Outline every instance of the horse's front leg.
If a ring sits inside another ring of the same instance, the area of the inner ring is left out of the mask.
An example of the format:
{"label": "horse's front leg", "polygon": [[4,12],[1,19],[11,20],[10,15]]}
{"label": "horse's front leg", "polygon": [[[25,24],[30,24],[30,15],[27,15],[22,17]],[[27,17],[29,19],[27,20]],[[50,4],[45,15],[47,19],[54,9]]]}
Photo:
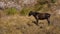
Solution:
{"label": "horse's front leg", "polygon": [[38,25],[38,19],[36,19],[36,25]]}
{"label": "horse's front leg", "polygon": [[40,17],[36,16],[36,25],[38,25],[38,22],[39,18]]}
{"label": "horse's front leg", "polygon": [[50,21],[51,20],[47,19],[48,23],[48,25],[50,25]]}
{"label": "horse's front leg", "polygon": [[38,20],[37,18],[35,22],[34,20],[34,24],[38,25]]}
{"label": "horse's front leg", "polygon": [[35,24],[38,25],[38,16],[34,16],[36,20]]}

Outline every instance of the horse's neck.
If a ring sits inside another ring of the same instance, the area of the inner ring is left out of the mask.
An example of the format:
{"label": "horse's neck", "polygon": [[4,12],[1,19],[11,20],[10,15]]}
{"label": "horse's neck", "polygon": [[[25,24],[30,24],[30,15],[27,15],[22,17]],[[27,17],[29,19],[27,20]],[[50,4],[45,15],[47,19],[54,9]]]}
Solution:
{"label": "horse's neck", "polygon": [[33,16],[37,16],[38,13],[34,13]]}
{"label": "horse's neck", "polygon": [[36,20],[37,16],[36,18],[37,14],[33,14],[33,15]]}

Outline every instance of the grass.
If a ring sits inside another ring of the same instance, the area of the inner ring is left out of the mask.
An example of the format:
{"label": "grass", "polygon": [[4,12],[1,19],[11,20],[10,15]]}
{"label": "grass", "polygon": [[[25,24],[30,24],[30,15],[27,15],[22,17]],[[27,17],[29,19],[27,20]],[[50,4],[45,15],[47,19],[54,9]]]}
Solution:
{"label": "grass", "polygon": [[18,13],[16,9],[14,8],[9,8],[5,10],[4,10],[7,15],[13,15]]}
{"label": "grass", "polygon": [[28,7],[24,7],[20,12],[21,15],[28,15],[29,11],[33,10],[32,9]]}
{"label": "grass", "polygon": [[[32,21],[36,20],[33,17],[28,17],[28,16],[19,16],[19,15],[14,15],[14,16],[7,16],[7,17],[3,17],[0,19],[0,32],[1,34],[60,34],[59,32],[60,32],[60,29],[59,26],[51,25],[50,26],[47,25],[48,24],[46,20],[41,20],[41,21],[39,21],[40,24],[39,24],[39,26],[36,26]],[[42,26],[42,28],[39,27]],[[43,23],[42,25],[41,23]],[[30,24],[28,25],[28,24]],[[1,31],[3,31],[1,32]],[[41,22],[41,23],[40,22]],[[51,22],[52,23],[52,22]]]}
{"label": "grass", "polygon": [[[19,15],[15,15],[18,13],[16,9],[14,8],[10,8],[5,10],[4,10],[7,16],[8,15],[10,16],[1,17],[0,20],[0,34],[60,34],[60,24],[59,26],[60,22],[59,24],[60,20],[59,18],[60,18],[60,17],[58,17],[60,15],[56,16],[52,16],[50,19],[51,25],[49,27],[47,21],[45,20],[40,20],[39,22],[39,26],[38,26],[31,21],[37,21],[33,18],[35,17],[30,16],[32,17],[25,16],[21,16],[18,14]],[[44,12],[48,11],[48,10],[47,6],[46,8],[47,4],[41,5],[38,4],[33,7],[24,7],[20,12],[21,15],[28,15],[29,11],[32,11],[30,10],[35,11],[40,11]],[[1,11],[0,14],[0,16],[5,14]],[[43,8],[43,6],[44,6],[44,7]],[[56,26],[56,24],[57,24],[57,25]],[[42,28],[41,29],[41,27],[42,27]]]}
{"label": "grass", "polygon": [[55,3],[57,1],[55,0],[51,0],[52,3]]}

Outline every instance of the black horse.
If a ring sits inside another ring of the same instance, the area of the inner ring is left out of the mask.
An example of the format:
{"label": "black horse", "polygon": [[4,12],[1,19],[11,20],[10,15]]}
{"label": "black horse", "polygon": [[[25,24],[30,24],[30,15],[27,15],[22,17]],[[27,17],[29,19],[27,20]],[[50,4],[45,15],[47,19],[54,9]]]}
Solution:
{"label": "black horse", "polygon": [[48,26],[50,23],[50,19],[49,21],[50,15],[49,13],[42,13],[30,11],[29,14],[29,16],[33,15],[35,17],[36,21],[36,23],[34,24],[38,25],[38,20],[42,20],[46,19],[48,22]]}

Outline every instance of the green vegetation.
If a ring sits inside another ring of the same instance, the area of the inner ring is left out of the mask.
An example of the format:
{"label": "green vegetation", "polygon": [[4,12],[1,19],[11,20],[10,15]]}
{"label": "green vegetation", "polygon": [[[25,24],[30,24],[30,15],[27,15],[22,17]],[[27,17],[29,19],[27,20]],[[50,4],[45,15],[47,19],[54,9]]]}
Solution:
{"label": "green vegetation", "polygon": [[17,14],[17,10],[14,8],[8,8],[10,9],[6,9],[5,11],[7,15],[12,15]]}
{"label": "green vegetation", "polygon": [[30,7],[24,7],[20,12],[21,15],[27,15],[28,14],[30,10],[35,11],[39,11],[44,12],[49,11],[48,5],[50,8],[50,4],[49,3],[55,4],[54,3],[57,1],[55,0],[51,0],[51,2],[50,2],[46,0],[39,0],[37,1],[38,3],[32,7],[28,8]]}
{"label": "green vegetation", "polygon": [[[49,10],[48,6],[48,4],[50,8],[50,5],[55,3],[57,1],[55,0],[37,0],[37,4],[31,7],[30,8],[28,4],[28,7],[23,7],[23,8],[20,12],[21,15],[26,15],[30,12],[28,11],[38,11],[45,12]],[[12,15],[17,14],[17,10],[14,8],[9,8],[5,10],[6,14],[8,15]],[[19,0],[15,0],[16,2],[17,4]],[[14,0],[12,0],[12,1],[13,1]],[[32,5],[32,4],[31,3],[31,5]]]}
{"label": "green vegetation", "polygon": [[51,0],[52,3],[55,3],[57,1],[55,0]]}
{"label": "green vegetation", "polygon": [[30,8],[24,7],[20,12],[21,15],[27,15],[28,14],[30,10],[33,10]]}
{"label": "green vegetation", "polygon": [[[57,15],[57,14],[56,15],[52,15],[52,13],[51,13],[50,22],[51,22],[50,26],[48,26],[48,22],[46,20],[39,20],[39,23],[38,23],[39,26],[36,25],[36,24],[33,23],[36,21],[34,17],[29,17],[25,15],[28,15],[29,11],[41,11],[41,12],[48,12],[49,11],[48,4],[47,3],[45,4],[45,2],[46,0],[41,0],[41,1],[39,0],[37,4],[32,7],[30,7],[28,6],[28,7],[23,7],[23,9],[21,11],[18,11],[15,8],[8,8],[9,9],[3,10],[2,11],[0,10],[0,34],[60,34],[60,15]],[[54,4],[55,0],[51,0],[52,1],[52,4]],[[19,12],[20,14],[23,15],[23,16],[18,15],[18,12]],[[18,2],[18,0],[15,1]],[[41,2],[40,4],[39,1]],[[8,17],[7,15],[9,15]],[[4,16],[6,16],[5,18]],[[41,4],[42,3],[42,4]],[[53,5],[52,5],[53,6]],[[17,15],[16,14],[17,14]],[[12,16],[13,15],[13,16]],[[42,28],[41,28],[42,27]]]}

